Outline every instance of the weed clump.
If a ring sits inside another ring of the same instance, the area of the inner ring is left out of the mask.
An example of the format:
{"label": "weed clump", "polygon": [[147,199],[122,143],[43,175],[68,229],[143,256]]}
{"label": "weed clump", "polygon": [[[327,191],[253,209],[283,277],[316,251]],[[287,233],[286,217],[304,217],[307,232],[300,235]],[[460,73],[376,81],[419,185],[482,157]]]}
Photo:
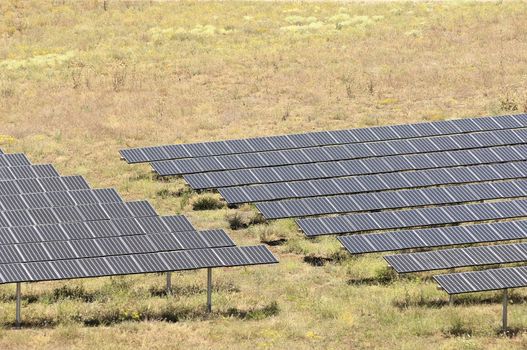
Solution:
{"label": "weed clump", "polygon": [[50,299],[52,302],[56,302],[60,300],[71,299],[75,299],[82,300],[86,302],[93,302],[95,298],[95,295],[86,291],[83,286],[71,286],[65,285],[61,287],[54,289]]}
{"label": "weed clump", "polygon": [[241,211],[243,212],[235,212],[234,214],[230,214],[225,217],[231,229],[236,230],[246,228],[253,225],[265,224],[265,219],[260,213]]}
{"label": "weed clump", "polygon": [[200,197],[194,201],[193,200],[192,206],[193,210],[198,211],[209,210],[213,210],[220,209],[224,207],[224,204],[218,199],[211,196],[203,196],[205,197]]}
{"label": "weed clump", "polygon": [[466,336],[470,336],[472,335],[472,331],[465,323],[462,318],[458,317],[456,317],[452,319],[450,326],[448,326],[445,330],[444,328],[444,333],[447,335],[458,337]]}

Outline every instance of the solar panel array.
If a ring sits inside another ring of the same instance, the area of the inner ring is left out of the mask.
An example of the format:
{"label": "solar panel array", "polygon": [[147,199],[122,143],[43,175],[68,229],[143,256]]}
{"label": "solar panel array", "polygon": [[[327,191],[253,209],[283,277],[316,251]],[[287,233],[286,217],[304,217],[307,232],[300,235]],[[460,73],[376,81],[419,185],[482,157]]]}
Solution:
{"label": "solar panel array", "polygon": [[222,230],[197,231],[184,216],[159,216],[151,205],[145,201],[125,202],[114,189],[92,189],[82,176],[62,176],[50,165],[32,165],[23,154],[0,154],[0,283],[54,280],[155,272],[166,272],[191,269],[276,263],[276,259],[265,246],[237,247],[227,234]]}
{"label": "solar panel array", "polygon": [[510,263],[522,262],[527,261],[527,243],[516,244],[481,246],[465,248],[448,249],[426,252],[392,255],[385,256],[386,261],[399,273],[403,273],[449,269],[460,267]]}
{"label": "solar panel array", "polygon": [[[400,273],[427,271],[473,266],[527,262],[527,245],[523,243],[495,244],[527,238],[527,196],[527,114],[435,122],[236,140],[140,148],[120,151],[122,156],[128,163],[150,162],[154,171],[161,176],[181,175],[194,190],[217,189],[229,204],[254,203],[267,219],[293,218],[307,237],[337,234],[340,242],[351,254],[359,254],[410,249],[427,249],[432,251],[392,255],[385,257],[388,263]],[[497,268],[476,276],[488,279],[479,286],[471,273],[437,276],[436,280],[449,293],[505,288],[511,288],[511,284],[491,282],[503,271]],[[516,280],[516,286],[527,286],[527,273],[522,284]],[[478,246],[454,248],[474,244]]]}

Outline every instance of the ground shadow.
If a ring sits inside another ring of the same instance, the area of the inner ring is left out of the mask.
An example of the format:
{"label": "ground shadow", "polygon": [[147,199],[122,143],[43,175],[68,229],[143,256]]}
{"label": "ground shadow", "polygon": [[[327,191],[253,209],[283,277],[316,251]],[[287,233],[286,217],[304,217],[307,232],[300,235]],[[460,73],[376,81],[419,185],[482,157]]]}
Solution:
{"label": "ground shadow", "polygon": [[[487,305],[492,304],[498,304],[502,303],[502,294],[496,294],[485,296],[469,294],[461,296],[453,296],[451,302],[448,297],[443,298],[427,299],[416,297],[415,299],[407,298],[404,300],[393,301],[393,305],[401,310],[411,306],[433,308],[439,308],[450,305],[455,306]],[[527,296],[509,293],[509,301],[515,304],[527,302]]]}
{"label": "ground shadow", "polygon": [[[21,294],[21,302],[29,304],[40,302],[53,303],[62,300],[70,299],[71,300],[79,300],[90,303],[96,299],[98,293],[86,291],[82,286],[75,286],[71,287],[66,285],[61,287],[55,288],[50,292],[38,294],[27,292]],[[5,302],[16,302],[16,293],[4,294],[0,295],[0,301]]]}
{"label": "ground shadow", "polygon": [[316,256],[305,256],[303,259],[304,262],[316,267],[320,267],[332,262],[333,262],[333,259],[332,258]]}
{"label": "ground shadow", "polygon": [[[235,318],[243,320],[259,320],[274,316],[280,312],[277,302],[272,302],[261,307],[245,309],[235,308],[230,308],[226,310],[214,311],[208,313],[205,306],[196,308],[192,307],[167,305],[164,309],[155,311],[149,310],[145,310],[142,312],[130,312],[124,313],[118,310],[104,310],[93,315],[75,315],[65,322],[73,321],[88,327],[109,326],[125,322],[159,321],[162,322],[174,323],[182,321],[199,321],[220,318]],[[32,317],[21,321],[20,328],[51,328],[59,326],[60,322],[53,318],[49,317]],[[18,329],[13,321],[4,325],[8,328]]]}
{"label": "ground shadow", "polygon": [[281,239],[265,241],[263,241],[261,242],[270,246],[280,246],[285,244],[288,240],[284,238]]}
{"label": "ground shadow", "polygon": [[[205,294],[207,291],[206,287],[195,285],[187,285],[183,286],[177,285],[172,285],[170,294],[167,290],[168,289],[157,286],[154,286],[149,289],[150,296],[159,297],[170,295],[171,296],[190,296],[194,295]],[[239,287],[231,283],[213,283],[212,288],[213,293],[221,292],[232,293],[236,293],[240,292]]]}

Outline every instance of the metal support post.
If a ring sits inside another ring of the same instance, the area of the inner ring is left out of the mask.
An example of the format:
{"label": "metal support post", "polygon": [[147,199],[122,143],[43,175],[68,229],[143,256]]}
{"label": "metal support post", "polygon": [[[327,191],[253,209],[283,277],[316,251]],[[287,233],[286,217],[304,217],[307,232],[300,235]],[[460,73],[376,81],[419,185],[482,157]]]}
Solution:
{"label": "metal support post", "polygon": [[15,323],[17,328],[20,328],[21,322],[21,283],[19,282],[17,283],[16,284],[16,323]]}
{"label": "metal support post", "polygon": [[171,272],[167,272],[166,275],[166,293],[167,295],[171,295],[172,293],[172,289],[171,278],[172,274]]}
{"label": "metal support post", "polygon": [[212,268],[208,268],[207,271],[207,312],[210,313],[211,313],[212,309]]}
{"label": "metal support post", "polygon": [[451,294],[449,296],[449,305],[452,306],[454,305],[454,296],[455,295]]}
{"label": "metal support post", "polygon": [[507,330],[507,317],[508,297],[508,291],[509,290],[505,289],[503,291],[503,301],[502,320],[502,328],[503,332],[506,332]]}

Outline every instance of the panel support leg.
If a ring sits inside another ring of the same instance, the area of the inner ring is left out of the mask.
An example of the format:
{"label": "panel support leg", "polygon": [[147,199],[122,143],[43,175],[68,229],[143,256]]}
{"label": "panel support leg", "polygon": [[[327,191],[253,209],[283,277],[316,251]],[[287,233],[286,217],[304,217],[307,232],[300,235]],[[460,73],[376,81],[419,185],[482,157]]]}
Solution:
{"label": "panel support leg", "polygon": [[207,313],[211,313],[212,309],[212,268],[208,268],[207,271]]}
{"label": "panel support leg", "polygon": [[452,306],[454,305],[454,296],[455,295],[451,294],[449,296],[449,305]]}
{"label": "panel support leg", "polygon": [[166,275],[166,293],[167,295],[171,295],[172,293],[172,287],[171,278],[172,274],[171,272],[167,272]]}
{"label": "panel support leg", "polygon": [[15,324],[17,328],[20,328],[21,322],[21,283],[19,282],[17,283],[16,284],[16,320]]}
{"label": "panel support leg", "polygon": [[509,290],[505,289],[503,291],[503,298],[502,321],[502,328],[503,332],[506,332],[507,330],[508,325],[507,324],[507,317],[508,297],[508,291]]}

